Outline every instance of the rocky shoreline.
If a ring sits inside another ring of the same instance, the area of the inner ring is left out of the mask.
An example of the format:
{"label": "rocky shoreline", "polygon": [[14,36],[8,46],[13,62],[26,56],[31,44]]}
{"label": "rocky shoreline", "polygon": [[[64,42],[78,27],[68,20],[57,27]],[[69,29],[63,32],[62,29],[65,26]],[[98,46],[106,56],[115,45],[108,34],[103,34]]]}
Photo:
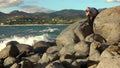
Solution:
{"label": "rocky shoreline", "polygon": [[[59,36],[57,37],[55,41],[51,42],[40,41],[36,43],[31,46],[26,44],[20,44],[19,42],[15,41],[11,41],[7,43],[5,48],[4,49],[0,51],[0,68],[120,68],[120,41],[120,26],[120,6],[115,6],[117,7],[110,8],[103,11],[97,16],[94,22],[94,30],[92,30],[92,29],[85,20],[82,20],[74,23],[61,32]],[[112,18],[112,22],[111,20]]]}

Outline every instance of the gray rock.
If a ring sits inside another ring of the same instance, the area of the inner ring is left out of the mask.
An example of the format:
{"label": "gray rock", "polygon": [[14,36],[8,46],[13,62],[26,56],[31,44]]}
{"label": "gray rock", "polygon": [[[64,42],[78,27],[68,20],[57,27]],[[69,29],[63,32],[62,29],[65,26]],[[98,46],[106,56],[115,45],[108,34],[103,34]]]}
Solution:
{"label": "gray rock", "polygon": [[115,45],[111,45],[103,51],[100,57],[100,61],[101,60],[105,58],[111,58],[115,56],[119,56],[120,54],[120,47]]}
{"label": "gray rock", "polygon": [[17,60],[13,57],[7,57],[4,61],[4,66],[8,68],[11,66],[12,66],[12,63],[13,65],[16,61]]}
{"label": "gray rock", "polygon": [[59,54],[59,48],[56,46],[51,46],[53,47],[49,47],[46,52],[46,53],[55,54],[57,54],[55,53]]}
{"label": "gray rock", "polygon": [[[77,67],[78,68],[87,68],[88,61],[87,57],[86,59],[77,59],[73,62],[72,63],[73,66],[74,64],[73,63],[75,63]],[[76,67],[75,66],[75,68],[76,68]]]}
{"label": "gray rock", "polygon": [[62,47],[63,48],[59,51],[60,55],[67,55],[65,54],[73,55],[74,51],[75,53],[74,45],[70,45],[66,46]]}
{"label": "gray rock", "polygon": [[88,42],[93,42],[94,40],[94,34],[89,34],[91,35],[86,36],[85,41]]}
{"label": "gray rock", "polygon": [[97,16],[94,22],[94,28],[93,26],[95,34],[97,34],[103,37],[107,42],[111,43],[115,43],[119,41],[120,41],[120,26],[119,28],[120,24],[120,6],[116,6],[116,7],[109,8],[105,10],[104,10],[99,14]]}
{"label": "gray rock", "polygon": [[84,57],[88,56],[89,52],[89,44],[85,43],[87,42],[82,41],[80,42],[74,46],[75,52],[76,52],[75,56],[80,57]]}
{"label": "gray rock", "polygon": [[8,44],[5,48],[0,51],[0,59],[4,59],[8,57],[8,56],[15,57],[19,54],[19,50],[18,50],[17,46],[9,45]]}
{"label": "gray rock", "polygon": [[46,66],[45,68],[66,68],[59,62],[61,61],[55,61],[51,63]]}
{"label": "gray rock", "polygon": [[46,52],[47,48],[50,46],[47,42],[43,41],[38,41],[40,42],[35,43],[33,46],[35,52],[37,53],[44,54],[42,53]]}
{"label": "gray rock", "polygon": [[81,40],[85,40],[83,39],[88,35],[92,33],[92,31],[90,27],[86,22],[85,24],[85,20],[81,20],[81,21],[76,22],[69,26],[64,30],[60,33],[60,35],[56,38],[56,42],[57,46],[61,47],[62,48],[64,46],[69,45],[73,45],[77,43]]}
{"label": "gray rock", "polygon": [[106,59],[101,60],[97,66],[96,68],[120,68],[120,63],[119,65],[120,61],[120,58],[104,58]]}
{"label": "gray rock", "polygon": [[26,59],[32,62],[33,63],[37,63],[40,58],[41,57],[37,54],[36,54],[26,57],[21,58],[24,59]]}
{"label": "gray rock", "polygon": [[20,62],[21,66],[20,68],[33,68],[33,63],[28,60],[24,60]]}
{"label": "gray rock", "polygon": [[68,54],[64,54],[66,55],[61,55],[59,60],[61,61],[65,61],[63,60],[67,59],[73,60],[77,57],[75,57],[73,53],[73,55],[71,54],[72,55]]}
{"label": "gray rock", "polygon": [[15,63],[9,68],[20,68],[20,65],[16,63]]}
{"label": "gray rock", "polygon": [[45,68],[47,64],[34,64],[34,67],[32,68]]}
{"label": "gray rock", "polygon": [[39,59],[38,63],[45,64],[53,61],[59,59],[59,56],[55,54],[44,53],[40,60]]}
{"label": "gray rock", "polygon": [[63,59],[65,60],[61,60],[62,65],[66,68],[73,68],[72,64],[73,60],[71,59]]}
{"label": "gray rock", "polygon": [[23,57],[29,55],[33,52],[34,52],[34,50],[32,46],[25,44],[18,44],[17,47],[18,48],[20,53]]}
{"label": "gray rock", "polygon": [[102,43],[95,41],[91,43],[90,48],[89,56],[89,60],[94,61],[99,61],[100,56],[100,52],[96,49],[98,48],[102,45],[100,44]]}
{"label": "gray rock", "polygon": [[11,41],[7,43],[6,46],[9,45],[16,45],[20,43],[16,41]]}

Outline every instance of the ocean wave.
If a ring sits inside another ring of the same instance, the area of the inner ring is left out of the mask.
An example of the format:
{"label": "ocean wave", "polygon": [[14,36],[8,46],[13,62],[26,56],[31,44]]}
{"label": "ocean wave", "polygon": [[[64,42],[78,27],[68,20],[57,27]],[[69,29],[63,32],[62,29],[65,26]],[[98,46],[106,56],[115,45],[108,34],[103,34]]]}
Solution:
{"label": "ocean wave", "polygon": [[55,28],[47,27],[46,29],[38,31],[43,33],[47,32],[50,32],[61,31],[57,28]]}
{"label": "ocean wave", "polygon": [[48,34],[41,34],[43,35],[35,36],[29,36],[23,37],[13,36],[9,38],[7,38],[1,39],[0,44],[0,51],[4,48],[6,47],[6,43],[10,42],[11,41],[16,41],[20,43],[21,44],[25,44],[32,45],[36,42],[41,41],[49,41],[50,37]]}

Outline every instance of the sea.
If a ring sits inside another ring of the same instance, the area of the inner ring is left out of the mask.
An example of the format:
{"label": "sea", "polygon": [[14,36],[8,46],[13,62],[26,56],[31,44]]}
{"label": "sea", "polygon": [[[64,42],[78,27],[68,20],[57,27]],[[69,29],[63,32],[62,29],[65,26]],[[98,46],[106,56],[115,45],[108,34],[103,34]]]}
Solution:
{"label": "sea", "polygon": [[33,44],[39,41],[50,41],[55,40],[57,36],[61,33],[61,31],[65,29],[68,25],[64,24],[60,24],[62,25],[39,25],[33,26],[35,25],[31,26],[0,26],[0,51],[4,48],[5,48],[7,42],[14,41],[16,41],[22,44],[27,44],[32,46]]}

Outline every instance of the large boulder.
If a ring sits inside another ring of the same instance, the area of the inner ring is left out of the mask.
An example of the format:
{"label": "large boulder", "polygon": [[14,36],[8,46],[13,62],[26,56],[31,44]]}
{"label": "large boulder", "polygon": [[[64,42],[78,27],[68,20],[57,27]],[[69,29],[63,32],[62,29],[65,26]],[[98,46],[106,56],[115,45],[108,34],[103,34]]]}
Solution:
{"label": "large boulder", "polygon": [[17,47],[18,46],[12,45],[7,45],[5,48],[0,51],[0,59],[4,59],[10,56],[12,57],[16,57],[19,53],[19,51]]}
{"label": "large boulder", "polygon": [[44,54],[42,53],[46,52],[47,48],[50,46],[49,43],[48,43],[44,41],[40,41],[36,43],[33,45],[33,47],[35,52],[40,54]]}
{"label": "large boulder", "polygon": [[98,15],[95,20],[94,23],[94,28],[93,26],[94,30],[94,33],[97,34],[98,34],[104,38],[105,38],[106,41],[110,43],[115,43],[119,41],[120,41],[120,6],[116,6],[116,7],[109,8],[103,11],[99,14]]}
{"label": "large boulder", "polygon": [[61,47],[64,46],[69,45],[73,45],[77,43],[81,40],[84,40],[86,36],[90,35],[92,33],[92,29],[91,28],[88,24],[88,23],[84,21],[86,20],[80,20],[82,21],[78,21],[69,26],[64,30],[60,33],[60,35],[56,38],[56,42],[57,46]]}
{"label": "large boulder", "polygon": [[100,62],[97,66],[96,68],[120,68],[120,63],[119,65],[120,61],[120,58],[114,57],[112,58],[106,58],[100,61]]}
{"label": "large boulder", "polygon": [[100,60],[107,58],[112,58],[114,56],[120,56],[120,47],[116,45],[111,45],[107,47],[102,53],[100,57]]}
{"label": "large boulder", "polygon": [[25,56],[29,55],[34,52],[34,50],[32,46],[25,44],[18,44],[17,47],[19,51],[20,52],[19,57],[21,56]]}

